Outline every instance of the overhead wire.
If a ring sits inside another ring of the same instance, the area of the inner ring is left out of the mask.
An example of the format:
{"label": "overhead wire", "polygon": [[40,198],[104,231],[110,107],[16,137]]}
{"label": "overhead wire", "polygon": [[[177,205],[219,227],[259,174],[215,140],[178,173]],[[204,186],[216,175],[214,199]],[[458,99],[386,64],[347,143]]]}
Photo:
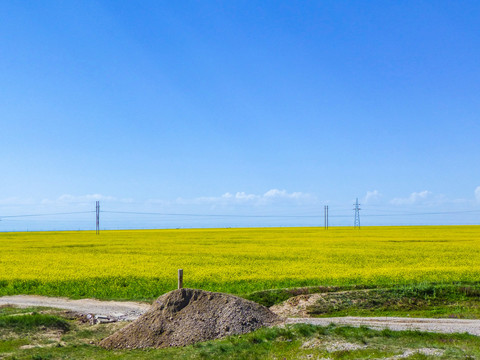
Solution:
{"label": "overhead wire", "polygon": [[148,212],[141,212],[119,211],[108,211],[102,210],[99,212],[104,213],[126,214],[143,215],[148,215],[171,216],[176,216],[199,217],[219,217],[252,218],[279,218],[277,217],[286,218],[315,218],[320,215],[246,215],[238,214],[240,215],[230,214],[212,214],[178,213],[170,213]]}
{"label": "overhead wire", "polygon": [[64,215],[83,214],[89,213],[93,213],[96,211],[83,211],[79,212],[66,212],[48,213],[32,214],[12,215],[8,215],[4,216],[0,215],[0,219],[7,218],[17,218],[30,217],[49,216]]}

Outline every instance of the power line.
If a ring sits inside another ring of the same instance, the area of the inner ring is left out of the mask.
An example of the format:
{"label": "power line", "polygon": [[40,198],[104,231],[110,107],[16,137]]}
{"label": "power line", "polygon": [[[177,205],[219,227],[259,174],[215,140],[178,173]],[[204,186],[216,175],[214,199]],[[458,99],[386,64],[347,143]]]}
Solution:
{"label": "power line", "polygon": [[5,218],[14,218],[33,217],[44,216],[63,215],[83,214],[89,213],[93,213],[95,211],[83,211],[81,212],[68,212],[50,213],[30,214],[18,215],[14,215],[0,216],[0,219]]}
{"label": "power line", "polygon": [[[114,211],[102,210],[99,212],[106,213],[121,214],[144,215],[175,216],[207,217],[234,217],[257,218],[318,218],[320,215],[267,215],[221,214],[210,214],[188,213],[172,213],[150,212],[124,211]],[[381,217],[404,216],[431,215],[453,214],[472,213],[480,213],[480,210],[460,210],[458,211],[428,212],[409,212],[390,214],[363,214],[364,217]],[[87,214],[94,213],[97,211],[79,211],[75,212],[67,212],[45,213],[30,214],[10,215],[0,215],[0,219],[32,217],[66,215]],[[350,217],[350,215],[339,214],[335,215],[328,214],[328,217]]]}
{"label": "power line", "polygon": [[373,217],[379,217],[398,216],[406,216],[427,215],[433,215],[452,214],[473,213],[479,213],[480,211],[480,210],[462,210],[460,211],[455,211],[435,212],[421,212],[407,213],[387,214],[365,214],[362,216]]}
{"label": "power line", "polygon": [[223,217],[246,218],[318,218],[320,215],[246,215],[224,214],[212,214],[178,213],[170,213],[148,212],[141,212],[119,211],[107,211],[103,210],[100,212],[105,213],[125,214],[142,215],[148,215],[171,216],[180,216],[203,217]]}
{"label": "power line", "polygon": [[[229,217],[262,218],[317,218],[321,215],[249,215],[237,214],[239,215],[231,214],[210,214],[188,213],[173,213],[151,212],[122,211],[115,211],[101,210],[102,213],[126,214],[141,215],[175,216],[207,217]],[[364,214],[363,217],[378,217],[401,216],[430,215],[452,214],[471,213],[478,213],[480,210],[463,210],[461,211],[430,212],[399,213],[393,214]],[[328,212],[328,217],[349,217],[352,215],[342,215],[344,214],[330,215]]]}

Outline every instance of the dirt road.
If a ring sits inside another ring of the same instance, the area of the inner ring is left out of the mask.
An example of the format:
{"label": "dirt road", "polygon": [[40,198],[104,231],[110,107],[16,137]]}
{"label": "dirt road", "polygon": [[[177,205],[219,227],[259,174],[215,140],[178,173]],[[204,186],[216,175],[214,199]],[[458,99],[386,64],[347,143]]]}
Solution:
{"label": "dirt road", "polygon": [[383,329],[387,328],[393,330],[416,330],[429,332],[446,333],[469,333],[473,335],[480,336],[480,320],[450,319],[414,318],[386,317],[335,317],[331,318],[288,318],[286,324],[304,323],[316,325],[326,326],[332,323],[340,325],[359,326],[363,325],[375,329]]}
{"label": "dirt road", "polygon": [[30,295],[17,295],[13,296],[8,296],[0,297],[0,306],[9,304],[21,307],[49,307],[69,310],[85,314],[101,315],[121,321],[131,321],[136,319],[150,308],[150,304],[133,302],[107,301],[101,301],[93,299],[88,299],[72,300],[65,298],[59,298]]}
{"label": "dirt road", "polygon": [[[383,329],[388,328],[392,330],[414,330],[444,333],[462,333],[466,332],[475,335],[480,336],[480,320],[448,319],[410,318],[387,317],[335,317],[331,318],[287,318],[286,324],[305,323],[324,326],[334,323],[339,325],[362,326],[362,325],[376,329]],[[39,306],[65,309],[86,314],[100,315],[116,319],[122,321],[133,321],[149,309],[150,305],[145,303],[109,301],[102,301],[91,299],[72,300],[64,298],[57,298],[38,296],[17,295],[0,297],[0,306],[8,304],[23,307]]]}

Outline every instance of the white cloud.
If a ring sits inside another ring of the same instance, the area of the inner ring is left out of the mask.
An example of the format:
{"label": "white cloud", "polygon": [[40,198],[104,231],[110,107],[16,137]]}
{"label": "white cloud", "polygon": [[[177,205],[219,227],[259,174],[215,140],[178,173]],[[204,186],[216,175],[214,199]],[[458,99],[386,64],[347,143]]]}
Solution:
{"label": "white cloud", "polygon": [[278,198],[291,199],[295,199],[310,198],[311,196],[310,194],[306,194],[301,192],[297,192],[289,193],[285,190],[272,189],[263,194],[263,198]]}
{"label": "white cloud", "polygon": [[381,193],[377,190],[372,190],[374,191],[367,191],[367,192],[364,198],[363,202],[366,204],[374,202],[378,200],[382,197]]}
{"label": "white cloud", "polygon": [[[262,205],[275,202],[284,201],[294,202],[297,201],[313,200],[315,199],[312,195],[300,192],[294,192],[290,193],[285,190],[272,189],[262,194],[252,194],[244,192],[239,192],[233,193],[227,192],[220,196],[204,197],[200,197],[192,199],[177,198],[175,203],[184,205],[189,204],[206,204],[217,205],[240,204]],[[150,202],[154,202],[152,199]]]}
{"label": "white cloud", "polygon": [[[256,195],[252,194],[248,194],[244,192],[238,192],[232,197],[228,197],[229,193],[224,194],[222,197],[226,199],[232,199],[232,198],[238,201],[250,201],[255,200],[259,197]],[[227,195],[227,197],[224,196]]]}
{"label": "white cloud", "polygon": [[282,197],[287,197],[288,195],[286,191],[286,190],[271,189],[262,195],[267,198]]}
{"label": "white cloud", "polygon": [[424,202],[426,200],[431,198],[432,192],[425,190],[424,191],[411,193],[409,197],[407,198],[395,198],[391,200],[391,203],[395,205],[408,205],[415,204],[420,202]]}
{"label": "white cloud", "polygon": [[480,202],[480,186],[478,186],[475,190],[475,197],[478,202]]}

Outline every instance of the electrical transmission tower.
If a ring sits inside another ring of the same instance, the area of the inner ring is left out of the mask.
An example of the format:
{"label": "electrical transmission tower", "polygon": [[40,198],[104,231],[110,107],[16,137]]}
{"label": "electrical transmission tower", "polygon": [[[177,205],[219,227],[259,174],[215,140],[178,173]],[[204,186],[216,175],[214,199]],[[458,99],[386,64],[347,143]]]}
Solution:
{"label": "electrical transmission tower", "polygon": [[359,211],[361,210],[359,206],[361,205],[358,202],[358,198],[356,198],[356,203],[354,204],[355,208],[354,207],[355,212],[354,227],[355,228],[357,228],[357,226],[360,230],[360,215]]}
{"label": "electrical transmission tower", "polygon": [[100,220],[99,222],[100,212],[100,202],[98,201],[96,201],[96,235],[100,234],[99,233],[99,228]]}

